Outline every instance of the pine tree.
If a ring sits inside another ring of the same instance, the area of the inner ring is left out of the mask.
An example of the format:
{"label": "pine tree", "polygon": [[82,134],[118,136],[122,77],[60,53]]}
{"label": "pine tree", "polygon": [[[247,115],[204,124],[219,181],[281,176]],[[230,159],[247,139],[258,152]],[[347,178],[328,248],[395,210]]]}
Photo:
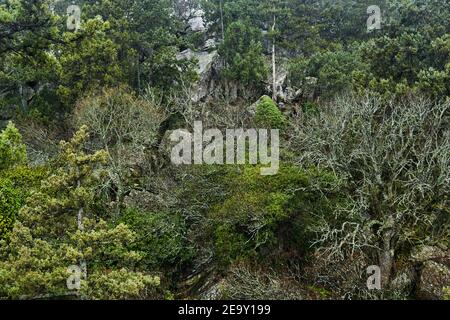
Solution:
{"label": "pine tree", "polygon": [[[99,151],[89,155],[83,151],[83,144],[88,136],[86,127],[82,127],[69,142],[61,142],[61,152],[53,164],[55,168],[53,174],[43,181],[38,191],[32,194],[20,212],[8,242],[0,241],[0,297],[19,298],[59,297],[74,293],[83,298],[106,299],[141,298],[149,289],[159,285],[159,278],[135,271],[136,263],[142,257],[139,253],[128,249],[128,245],[134,241],[135,236],[126,225],[122,224],[112,227],[93,213],[96,200],[96,186],[102,175],[101,166],[106,163],[107,155],[105,151]],[[67,282],[73,277],[71,266],[78,266],[83,272],[77,275],[80,284],[75,293],[68,290]]]}

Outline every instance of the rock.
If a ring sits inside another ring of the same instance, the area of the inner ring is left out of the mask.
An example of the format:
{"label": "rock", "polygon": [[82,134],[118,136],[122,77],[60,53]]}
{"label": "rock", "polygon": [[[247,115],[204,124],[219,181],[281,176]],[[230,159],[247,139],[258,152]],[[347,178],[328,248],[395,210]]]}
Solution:
{"label": "rock", "polygon": [[304,95],[307,99],[311,100],[313,99],[317,89],[317,85],[318,79],[314,77],[307,77],[305,78],[304,89]]}
{"label": "rock", "polygon": [[197,10],[192,13],[192,17],[188,20],[188,22],[190,29],[194,32],[205,32],[206,30],[205,23],[203,18],[204,14],[203,10]]}
{"label": "rock", "polygon": [[269,97],[267,96],[263,96],[256,101],[256,102],[249,106],[247,110],[249,114],[250,114],[252,118],[256,116],[257,110],[258,105],[259,105],[264,97]]}
{"label": "rock", "polygon": [[204,292],[201,295],[201,299],[206,300],[218,300],[221,298],[222,294],[222,287],[225,281],[222,279],[211,286]]}
{"label": "rock", "polygon": [[416,295],[418,299],[433,300],[442,299],[444,295],[443,289],[450,286],[450,269],[444,265],[433,261],[425,262],[422,270],[420,276],[417,286],[417,290]]}
{"label": "rock", "polygon": [[291,87],[287,87],[285,91],[286,92],[285,97],[286,95],[286,100],[285,98],[286,103],[291,103],[295,102],[301,98],[302,94],[302,89],[295,90],[295,89]]}
{"label": "rock", "polygon": [[432,260],[449,265],[450,261],[450,253],[438,247],[432,246],[423,245],[413,249],[410,259],[411,260],[416,263],[422,263],[427,261]]}
{"label": "rock", "polygon": [[[287,94],[284,89],[286,85],[288,74],[287,70],[281,65],[283,64],[278,64],[275,76],[276,90],[276,95],[278,99],[283,101],[287,101]],[[273,81],[272,83],[273,76],[271,72],[269,75],[267,90],[268,92],[272,92],[273,90]]]}
{"label": "rock", "polygon": [[412,291],[416,277],[415,273],[413,269],[409,269],[411,270],[407,270],[400,273],[391,281],[390,286],[393,290],[404,293],[408,297]]}

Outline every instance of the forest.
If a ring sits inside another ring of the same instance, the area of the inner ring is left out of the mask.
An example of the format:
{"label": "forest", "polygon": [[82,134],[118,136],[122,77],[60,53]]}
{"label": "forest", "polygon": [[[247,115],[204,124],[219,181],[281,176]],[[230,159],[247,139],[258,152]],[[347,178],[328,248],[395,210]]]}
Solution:
{"label": "forest", "polygon": [[[0,0],[0,300],[349,300],[450,300],[450,0]],[[191,137],[193,131],[193,157],[174,162],[175,137]],[[234,136],[226,142],[225,131],[244,134],[234,162]],[[198,123],[206,133],[197,141]],[[269,152],[274,170],[262,175],[269,165]],[[214,141],[214,152],[204,143]],[[198,161],[197,150],[206,154]],[[270,135],[268,147],[262,143]],[[251,133],[260,133],[253,141]]]}

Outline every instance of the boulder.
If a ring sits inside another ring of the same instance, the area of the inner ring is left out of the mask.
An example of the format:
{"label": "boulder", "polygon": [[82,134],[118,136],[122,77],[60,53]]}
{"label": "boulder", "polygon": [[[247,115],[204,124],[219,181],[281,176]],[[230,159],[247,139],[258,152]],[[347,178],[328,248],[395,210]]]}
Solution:
{"label": "boulder", "polygon": [[408,296],[412,293],[416,279],[416,274],[414,270],[415,269],[410,268],[403,271],[396,275],[396,277],[392,280],[390,284],[390,288],[398,292],[400,292]]}
{"label": "boulder", "polygon": [[210,51],[216,49],[217,45],[216,40],[213,38],[209,38],[211,39],[207,39],[204,44],[202,50],[205,51]]}

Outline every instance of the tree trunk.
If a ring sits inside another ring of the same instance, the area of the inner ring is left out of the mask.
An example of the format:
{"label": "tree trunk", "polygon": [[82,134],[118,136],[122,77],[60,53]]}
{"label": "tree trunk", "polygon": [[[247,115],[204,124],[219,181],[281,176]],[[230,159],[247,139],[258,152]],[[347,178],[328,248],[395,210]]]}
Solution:
{"label": "tree trunk", "polygon": [[28,110],[28,102],[26,96],[26,88],[25,90],[24,85],[20,85],[19,89],[19,93],[21,98],[21,108],[23,112],[27,112]]}
{"label": "tree trunk", "polygon": [[[77,222],[78,230],[80,231],[84,231],[83,221],[84,209],[82,206],[81,208],[79,208],[77,216]],[[86,281],[87,277],[87,265],[86,260],[82,259],[80,262],[80,268],[82,272],[82,276]],[[78,179],[77,185],[78,183],[78,189],[81,185],[81,183]]]}

